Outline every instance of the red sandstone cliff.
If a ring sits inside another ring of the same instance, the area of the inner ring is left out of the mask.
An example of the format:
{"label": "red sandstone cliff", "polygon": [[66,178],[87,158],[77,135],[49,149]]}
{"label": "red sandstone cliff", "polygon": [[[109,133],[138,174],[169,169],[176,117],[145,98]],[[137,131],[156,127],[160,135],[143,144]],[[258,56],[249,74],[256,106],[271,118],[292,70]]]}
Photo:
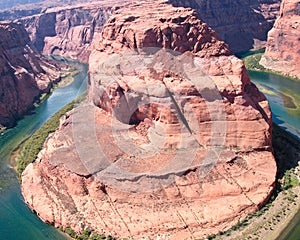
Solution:
{"label": "red sandstone cliff", "polygon": [[227,47],[205,23],[198,19],[195,11],[151,2],[139,2],[116,11],[103,28],[101,40],[95,44],[89,59],[89,98],[94,104],[89,103],[83,104],[69,113],[61,122],[59,129],[48,138],[35,163],[29,165],[22,175],[22,192],[27,203],[43,220],[56,226],[71,227],[79,232],[88,227],[98,232],[119,237],[131,237],[138,240],[144,237],[170,239],[192,239],[230,228],[249,213],[254,211],[267,200],[275,184],[276,166],[271,149],[271,113],[266,99],[250,81],[242,61],[231,55]]}
{"label": "red sandstone cliff", "polygon": [[21,24],[13,23],[6,23],[2,22],[0,25],[0,33],[1,37],[0,42],[0,124],[9,127],[15,124],[15,120],[18,119],[31,108],[33,107],[33,102],[37,100],[41,93],[48,92],[54,82],[60,80],[59,67],[42,56],[35,50],[31,46],[30,40],[26,31]]}
{"label": "red sandstone cliff", "polygon": [[109,16],[111,9],[111,4],[93,3],[95,4],[83,4],[65,7],[51,8],[43,13],[20,19],[19,21],[23,23],[30,36],[34,46],[41,52],[45,54],[55,54],[75,58],[87,62],[91,49],[91,43],[93,39],[97,40],[99,38],[102,27],[104,23]]}
{"label": "red sandstone cliff", "polygon": [[[23,17],[30,16],[37,14],[44,13],[47,8],[51,8],[61,6],[59,7],[78,4],[88,2],[85,0],[41,0],[37,2],[25,2],[17,4],[15,1],[11,1],[11,3],[3,3],[2,7],[0,2],[0,21],[5,21],[9,20],[12,21]],[[91,0],[88,1],[91,2]]]}
{"label": "red sandstone cliff", "polygon": [[[48,8],[39,6],[38,10],[24,10],[26,9],[15,10],[16,17],[27,16],[39,13],[34,17],[29,17],[25,20],[26,28],[30,33],[32,39],[38,49],[48,54],[55,49],[55,53],[78,57],[87,61],[90,49],[87,45],[94,36],[97,38],[99,31],[110,12],[110,6],[114,5],[117,1],[113,2],[105,1],[100,2],[96,1],[91,1],[92,3],[86,4],[82,3],[78,5],[73,4],[65,8],[49,8],[59,3],[54,2],[46,4]],[[267,33],[272,27],[279,11],[280,0],[270,0],[256,1],[243,0],[233,1],[229,0],[225,1],[182,0],[170,0],[169,2],[177,6],[190,7],[196,9],[201,19],[216,31],[220,38],[224,40],[230,47],[231,51],[235,52],[246,51],[255,47],[260,47],[264,45],[267,38]],[[7,12],[0,13],[0,18],[7,18]],[[126,1],[119,2],[118,5],[123,5]],[[15,13],[9,12],[11,17]],[[44,29],[50,30],[48,34]]]}
{"label": "red sandstone cliff", "polygon": [[226,42],[230,47],[231,51],[236,52],[246,51],[255,47],[260,47],[267,39],[267,32],[271,29],[278,14],[281,0],[264,0],[260,1],[256,0],[198,0],[168,0],[175,6],[179,6],[190,7],[196,9],[201,19],[207,23],[212,28],[216,31],[220,38]]}
{"label": "red sandstone cliff", "polygon": [[268,69],[279,71],[285,74],[296,77],[300,78],[300,4],[299,0],[283,0],[280,11],[280,15],[276,21],[273,28],[268,34],[268,40],[265,54],[261,60],[260,63]]}

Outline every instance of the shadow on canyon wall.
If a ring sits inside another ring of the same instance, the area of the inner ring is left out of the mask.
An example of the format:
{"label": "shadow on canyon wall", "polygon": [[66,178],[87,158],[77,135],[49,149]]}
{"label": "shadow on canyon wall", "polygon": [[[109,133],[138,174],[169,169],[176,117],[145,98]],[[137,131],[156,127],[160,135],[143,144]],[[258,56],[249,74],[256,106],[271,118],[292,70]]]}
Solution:
{"label": "shadow on canyon wall", "polygon": [[169,0],[170,3],[176,6],[190,7],[197,10],[199,17],[217,32],[220,38],[226,42],[229,45],[232,52],[238,52],[247,51],[260,44],[260,41],[266,41],[268,32],[272,27],[279,11],[280,4],[281,0],[256,0],[252,1],[248,0],[238,0],[234,1],[230,0],[217,0],[213,1],[209,0]]}

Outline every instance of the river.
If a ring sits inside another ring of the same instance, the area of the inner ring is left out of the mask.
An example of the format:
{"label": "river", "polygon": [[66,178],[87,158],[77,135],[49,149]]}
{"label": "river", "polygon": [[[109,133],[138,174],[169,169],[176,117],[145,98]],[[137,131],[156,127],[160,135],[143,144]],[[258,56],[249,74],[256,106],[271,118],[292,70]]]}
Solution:
{"label": "river", "polygon": [[272,110],[273,116],[273,122],[277,124],[282,128],[289,132],[296,138],[300,140],[300,82],[295,81],[288,78],[273,74],[253,71],[249,71],[249,75],[251,79],[266,96],[269,101]]}
{"label": "river", "polygon": [[[9,163],[9,157],[12,152],[19,144],[36,130],[56,112],[86,90],[87,78],[87,65],[76,63],[81,71],[75,78],[74,82],[67,86],[54,91],[52,95],[35,110],[34,114],[26,116],[23,120],[19,121],[17,126],[4,132],[0,138],[0,217],[0,239],[7,240],[13,239],[20,240],[66,239],[67,237],[54,228],[44,223],[27,207],[21,194],[19,180]],[[252,81],[256,83],[260,90],[264,92],[270,103],[273,113],[273,121],[299,139],[300,139],[300,96],[298,96],[300,92],[300,83],[273,74],[250,71],[249,74]],[[300,229],[295,223],[289,230],[290,237],[283,239],[295,240]],[[297,219],[293,221],[300,222],[300,212]]]}
{"label": "river", "polygon": [[21,194],[19,180],[15,172],[10,165],[9,158],[12,152],[22,141],[28,137],[44,123],[55,113],[85,91],[87,87],[87,65],[85,64],[75,63],[80,72],[80,73],[76,75],[74,81],[70,84],[64,87],[55,90],[48,99],[43,102],[35,109],[33,114],[25,116],[24,118],[18,122],[17,126],[4,132],[0,137],[0,210],[0,240],[31,240],[56,239],[54,240],[66,239],[66,236],[56,229],[55,228],[44,223],[27,207]]}
{"label": "river", "polygon": [[[272,110],[273,116],[273,122],[274,122],[291,134],[300,141],[300,83],[284,77],[268,73],[259,72],[253,71],[249,71],[249,75],[251,79],[266,96],[269,101]],[[287,227],[280,233],[276,240],[300,240],[300,209],[293,219],[289,223]]]}

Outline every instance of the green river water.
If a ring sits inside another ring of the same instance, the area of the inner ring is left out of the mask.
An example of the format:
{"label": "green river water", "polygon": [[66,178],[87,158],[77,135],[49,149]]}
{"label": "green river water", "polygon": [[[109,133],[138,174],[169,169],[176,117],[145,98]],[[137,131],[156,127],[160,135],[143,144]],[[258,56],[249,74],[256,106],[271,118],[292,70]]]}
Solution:
{"label": "green river water", "polygon": [[[21,194],[19,180],[16,174],[11,167],[8,159],[12,152],[19,144],[36,130],[56,112],[86,90],[87,78],[87,65],[76,63],[81,71],[75,78],[73,83],[65,87],[55,90],[51,96],[36,109],[32,115],[26,116],[23,120],[19,121],[17,126],[4,132],[0,137],[0,240],[23,240],[66,239],[67,237],[54,228],[44,223],[27,207]],[[300,84],[289,79],[266,73],[262,73],[250,71],[249,73],[251,78],[265,94],[270,102],[273,113],[273,121],[300,139],[300,94]],[[291,224],[289,229],[286,230],[284,237],[279,239],[297,240],[300,235],[300,226],[296,225],[300,222],[300,212],[297,218],[293,220],[295,224]]]}
{"label": "green river water", "polygon": [[0,240],[21,240],[66,239],[67,237],[54,228],[44,223],[25,205],[24,200],[21,194],[19,180],[16,174],[10,165],[9,161],[9,157],[14,149],[25,139],[29,136],[51,117],[55,113],[85,91],[86,91],[87,81],[87,65],[83,64],[75,63],[80,72],[75,78],[73,82],[67,86],[55,90],[47,100],[43,102],[35,109],[33,114],[26,116],[24,119],[20,120],[15,128],[5,131],[0,137],[0,222]]}
{"label": "green river water", "polygon": [[[273,114],[273,121],[281,127],[290,133],[298,140],[300,145],[300,83],[284,77],[268,73],[257,72],[253,71],[249,71],[250,78],[266,96],[268,98]],[[300,211],[298,211],[294,218],[290,222],[280,235],[276,240],[300,240]]]}

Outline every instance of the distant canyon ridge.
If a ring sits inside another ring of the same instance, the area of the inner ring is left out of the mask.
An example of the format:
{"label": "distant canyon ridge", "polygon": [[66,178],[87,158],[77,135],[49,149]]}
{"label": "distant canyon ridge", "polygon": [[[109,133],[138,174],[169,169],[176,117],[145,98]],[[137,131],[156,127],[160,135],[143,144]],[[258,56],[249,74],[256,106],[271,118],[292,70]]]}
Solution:
{"label": "distant canyon ridge", "polygon": [[[223,1],[219,0],[215,1],[193,0],[169,0],[168,2],[175,6],[190,7],[194,9],[198,12],[200,18],[218,33],[219,37],[229,45],[232,52],[239,52],[246,51],[253,48],[257,48],[263,46],[267,39],[267,33],[272,27],[278,15],[280,6],[280,0],[274,0],[250,1],[246,0],[230,1]],[[43,5],[38,5],[36,6],[32,6],[34,9],[19,8],[7,11],[0,12],[0,19],[4,20],[9,19],[11,20],[34,14],[38,14],[45,11],[47,16],[40,16],[43,18],[49,17],[50,20],[49,25],[65,25],[57,18],[56,24],[53,21],[53,16],[49,15],[48,11],[52,12],[54,15],[56,10],[47,9],[47,7]],[[67,8],[73,9],[75,15],[81,11],[84,13],[85,9],[77,5],[78,1],[73,3],[74,7],[69,3]],[[100,8],[110,4],[104,1],[97,4]],[[91,19],[86,19],[81,23],[74,23],[78,26],[91,21]],[[94,11],[84,16],[96,17],[95,8]],[[58,15],[63,14],[63,8],[57,12]],[[60,1],[54,1],[55,5],[60,5]],[[88,6],[90,4],[82,3],[78,5]],[[49,35],[50,37],[53,33],[51,31]],[[39,36],[43,38],[47,36]]]}
{"label": "distant canyon ridge", "polygon": [[[62,7],[52,7],[62,5],[60,1],[43,2],[32,5],[23,5],[7,10],[0,11],[0,19],[11,21],[17,19],[25,27],[29,36],[18,26],[15,31],[19,32],[18,36],[23,39],[9,38],[4,40],[16,45],[18,41],[22,41],[26,45],[34,47],[33,51],[35,56],[39,54],[57,54],[74,58],[87,62],[92,48],[92,41],[98,41],[104,23],[115,9],[126,5],[126,1],[121,3],[111,4],[104,1],[100,3],[81,3],[77,1]],[[245,1],[239,0],[234,3],[230,1],[187,1],[169,0],[175,6],[191,7],[196,9],[201,19],[208,23],[227,44],[232,51],[246,51],[252,48],[261,46],[267,39],[267,32],[271,29],[278,14],[280,1],[276,0],[254,1]],[[295,34],[284,34],[288,38],[292,37],[296,45],[291,48],[288,39],[282,40],[274,35],[280,36],[281,32],[286,32],[279,22],[287,21],[287,27],[290,18],[281,16],[274,28],[270,33],[267,49],[262,64],[290,73],[290,67],[280,67],[283,60],[285,66],[295,66],[293,72],[297,71],[299,51],[293,51],[300,41],[294,38]],[[4,85],[8,78],[2,78],[3,92],[3,110],[0,114],[0,124],[4,126],[13,126],[18,119],[31,108],[33,103],[43,91],[32,90],[36,84],[30,83],[31,91],[24,91],[24,97],[19,101],[21,94],[8,94],[12,90],[7,88],[11,83]],[[13,74],[18,67],[29,66],[33,63],[28,58],[23,57],[23,64],[19,61],[16,66],[7,71]],[[15,57],[14,53],[8,50],[7,45],[2,47],[2,51],[6,51],[4,62],[8,62]],[[289,11],[288,16],[299,16],[299,4],[294,0],[294,11]],[[296,20],[289,29],[297,33],[298,27]],[[39,68],[35,75],[47,73],[47,69]],[[24,50],[20,50],[17,54],[25,56],[30,56]],[[4,36],[9,34],[9,28],[3,26]],[[36,65],[46,60],[39,55],[41,60],[35,61]],[[280,44],[275,47],[276,41]]]}

